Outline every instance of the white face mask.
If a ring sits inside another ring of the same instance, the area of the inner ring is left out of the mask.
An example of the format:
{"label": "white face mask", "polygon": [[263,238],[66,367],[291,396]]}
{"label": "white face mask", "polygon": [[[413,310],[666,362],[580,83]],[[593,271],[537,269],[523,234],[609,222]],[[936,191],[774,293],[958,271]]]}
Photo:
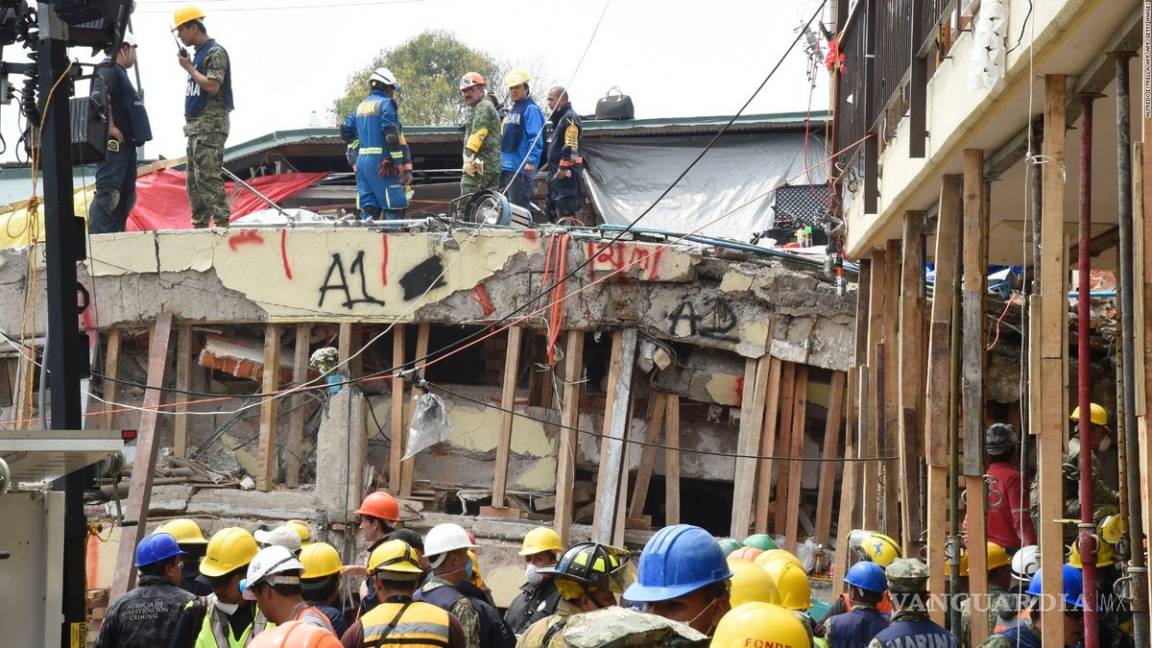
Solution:
{"label": "white face mask", "polygon": [[533,587],[539,586],[544,581],[544,574],[539,573],[539,568],[534,564],[530,563],[525,566],[525,576],[527,583]]}
{"label": "white face mask", "polygon": [[226,615],[229,616],[233,615],[238,610],[239,604],[237,603],[226,603],[218,599],[214,600],[214,607]]}
{"label": "white face mask", "polygon": [[1112,442],[1111,437],[1106,436],[1099,442],[1097,450],[1100,452],[1105,452],[1109,450],[1111,446]]}

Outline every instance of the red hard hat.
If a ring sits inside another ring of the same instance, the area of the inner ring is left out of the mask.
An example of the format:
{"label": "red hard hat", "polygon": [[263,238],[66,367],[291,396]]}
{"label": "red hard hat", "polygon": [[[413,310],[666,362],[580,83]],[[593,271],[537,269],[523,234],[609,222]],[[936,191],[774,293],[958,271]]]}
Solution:
{"label": "red hard hat", "polygon": [[382,519],[391,522],[399,521],[399,504],[395,497],[383,490],[378,490],[367,495],[363,501],[356,514]]}
{"label": "red hard hat", "polygon": [[289,621],[283,624],[260,633],[249,644],[249,648],[341,648],[341,642],[331,632],[324,628],[297,621]]}

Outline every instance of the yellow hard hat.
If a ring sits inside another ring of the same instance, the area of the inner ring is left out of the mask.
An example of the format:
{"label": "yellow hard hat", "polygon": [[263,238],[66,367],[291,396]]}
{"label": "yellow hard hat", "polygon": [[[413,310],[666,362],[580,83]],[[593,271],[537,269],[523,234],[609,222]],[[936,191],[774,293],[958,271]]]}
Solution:
{"label": "yellow hard hat", "polygon": [[311,535],[310,528],[306,522],[299,520],[289,520],[283,525],[293,530],[300,538],[302,546],[309,544],[311,540]]}
{"label": "yellow hard hat", "polygon": [[[1109,419],[1109,411],[1102,406],[1095,403],[1090,403],[1090,420],[1092,424],[1103,426],[1108,425]],[[1080,421],[1080,409],[1078,405],[1073,411],[1070,417],[1072,421]]]}
{"label": "yellow hard hat", "polygon": [[204,545],[208,544],[208,540],[203,535],[202,531],[196,522],[190,519],[176,519],[166,522],[156,529],[156,532],[164,532],[173,536],[176,540],[178,544],[187,545]]}
{"label": "yellow hard hat", "polygon": [[416,580],[423,572],[420,566],[420,556],[418,552],[405,542],[401,540],[391,540],[381,544],[372,551],[368,561],[368,572],[373,573],[382,572],[398,580]]}
{"label": "yellow hard hat", "polygon": [[756,557],[753,562],[762,568],[770,562],[781,560],[786,562],[790,562],[803,569],[803,563],[792,553],[784,549],[777,548],[768,550]]}
{"label": "yellow hard hat", "polygon": [[[969,577],[969,559],[967,551],[961,548],[959,559],[959,577]],[[952,560],[945,560],[944,567],[945,576],[952,576]]]}
{"label": "yellow hard hat", "polygon": [[204,11],[193,5],[186,5],[175,10],[173,16],[173,31],[180,26],[188,22],[196,20],[203,20],[205,17]]}
{"label": "yellow hard hat", "polygon": [[732,573],[730,596],[730,605],[736,606],[746,602],[756,601],[780,605],[780,596],[772,577],[762,568],[751,562],[739,560],[728,561],[729,568]]}
{"label": "yellow hard hat", "polygon": [[899,544],[889,536],[874,532],[862,539],[860,549],[870,560],[884,567],[890,565],[893,561],[902,556]]}
{"label": "yellow hard hat", "polygon": [[560,537],[554,530],[548,527],[537,527],[530,531],[524,538],[521,550],[519,552],[519,556],[527,556],[544,552],[549,552],[562,553],[564,550]]}
{"label": "yellow hard hat", "polygon": [[202,574],[209,577],[219,577],[248,565],[259,551],[257,544],[251,533],[244,529],[237,527],[227,527],[214,534],[208,544],[205,557],[201,562],[199,568]]}
{"label": "yellow hard hat", "polygon": [[791,610],[807,610],[811,605],[811,588],[809,580],[803,569],[790,562],[783,560],[771,561],[762,568],[773,580],[780,598],[780,605]]}
{"label": "yellow hard hat", "polygon": [[512,88],[530,82],[530,77],[526,71],[520,70],[515,70],[506,76],[506,88]]}
{"label": "yellow hard hat", "polygon": [[[1096,562],[1097,567],[1111,566],[1115,561],[1115,554],[1111,544],[1103,541],[1097,541]],[[1068,555],[1067,564],[1077,569],[1083,569],[1083,563],[1079,551],[1077,541],[1068,547]]]}
{"label": "yellow hard hat", "polygon": [[307,579],[320,578],[341,572],[342,566],[342,560],[336,548],[326,542],[315,542],[303,547],[298,558],[305,568],[301,577]]}
{"label": "yellow hard hat", "polygon": [[1106,542],[1113,544],[1119,543],[1127,533],[1127,521],[1121,514],[1113,514],[1104,518],[1099,527],[1100,536]]}
{"label": "yellow hard hat", "polygon": [[989,541],[986,546],[986,570],[991,571],[1002,566],[1011,565],[1011,558],[1007,553],[1003,547],[996,543]]}
{"label": "yellow hard hat", "polygon": [[749,646],[770,646],[774,648],[810,648],[811,644],[808,633],[801,621],[791,612],[777,605],[759,602],[749,602],[735,607],[725,614],[718,625],[710,644],[711,648],[745,648]]}

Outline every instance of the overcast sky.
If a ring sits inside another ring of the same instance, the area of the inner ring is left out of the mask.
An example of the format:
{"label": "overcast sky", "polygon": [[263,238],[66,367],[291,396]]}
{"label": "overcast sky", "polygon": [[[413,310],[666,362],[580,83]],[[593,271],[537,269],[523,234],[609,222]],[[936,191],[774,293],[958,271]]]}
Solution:
{"label": "overcast sky", "polygon": [[[236,105],[228,145],[235,145],[272,131],[308,127],[315,111],[323,125],[329,125],[328,108],[342,93],[348,76],[383,49],[389,49],[427,29],[448,29],[469,45],[505,61],[544,71],[550,80],[566,83],[578,112],[592,113],[597,99],[614,85],[633,97],[637,118],[729,115],[737,111],[789,45],[797,29],[818,6],[820,0],[716,0],[688,5],[647,0],[613,0],[576,77],[572,76],[605,5],[604,0],[580,2],[482,2],[456,0],[199,0],[210,35],[224,45],[231,55]],[[183,156],[183,99],[186,75],[178,66],[170,28],[174,9],[185,4],[184,0],[138,0],[133,23],[139,42],[139,67],[155,140],[144,148],[147,158]],[[745,114],[807,110],[810,95],[803,48],[799,46]],[[0,130],[10,146],[3,159],[11,160],[18,132],[15,105],[0,108]],[[827,72],[821,66],[812,110],[827,108]],[[87,52],[76,48],[71,55],[88,61]],[[5,60],[15,60],[15,47],[5,49]],[[77,91],[86,95],[85,83]]]}

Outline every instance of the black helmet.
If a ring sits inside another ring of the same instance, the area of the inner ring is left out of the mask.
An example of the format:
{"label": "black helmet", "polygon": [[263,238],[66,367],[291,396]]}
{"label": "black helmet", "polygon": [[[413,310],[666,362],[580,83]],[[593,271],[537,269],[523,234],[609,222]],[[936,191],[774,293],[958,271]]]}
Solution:
{"label": "black helmet", "polygon": [[607,590],[617,593],[622,593],[625,586],[623,579],[625,568],[631,554],[626,550],[590,542],[582,542],[571,547],[563,554],[555,567],[540,569],[538,573],[555,575],[557,587],[565,599],[572,600],[578,599],[586,593],[601,590]]}
{"label": "black helmet", "polygon": [[988,427],[985,433],[985,448],[988,453],[994,455],[998,455],[1006,453],[1018,444],[1018,439],[1013,427],[1010,424],[1000,422],[992,424]]}

